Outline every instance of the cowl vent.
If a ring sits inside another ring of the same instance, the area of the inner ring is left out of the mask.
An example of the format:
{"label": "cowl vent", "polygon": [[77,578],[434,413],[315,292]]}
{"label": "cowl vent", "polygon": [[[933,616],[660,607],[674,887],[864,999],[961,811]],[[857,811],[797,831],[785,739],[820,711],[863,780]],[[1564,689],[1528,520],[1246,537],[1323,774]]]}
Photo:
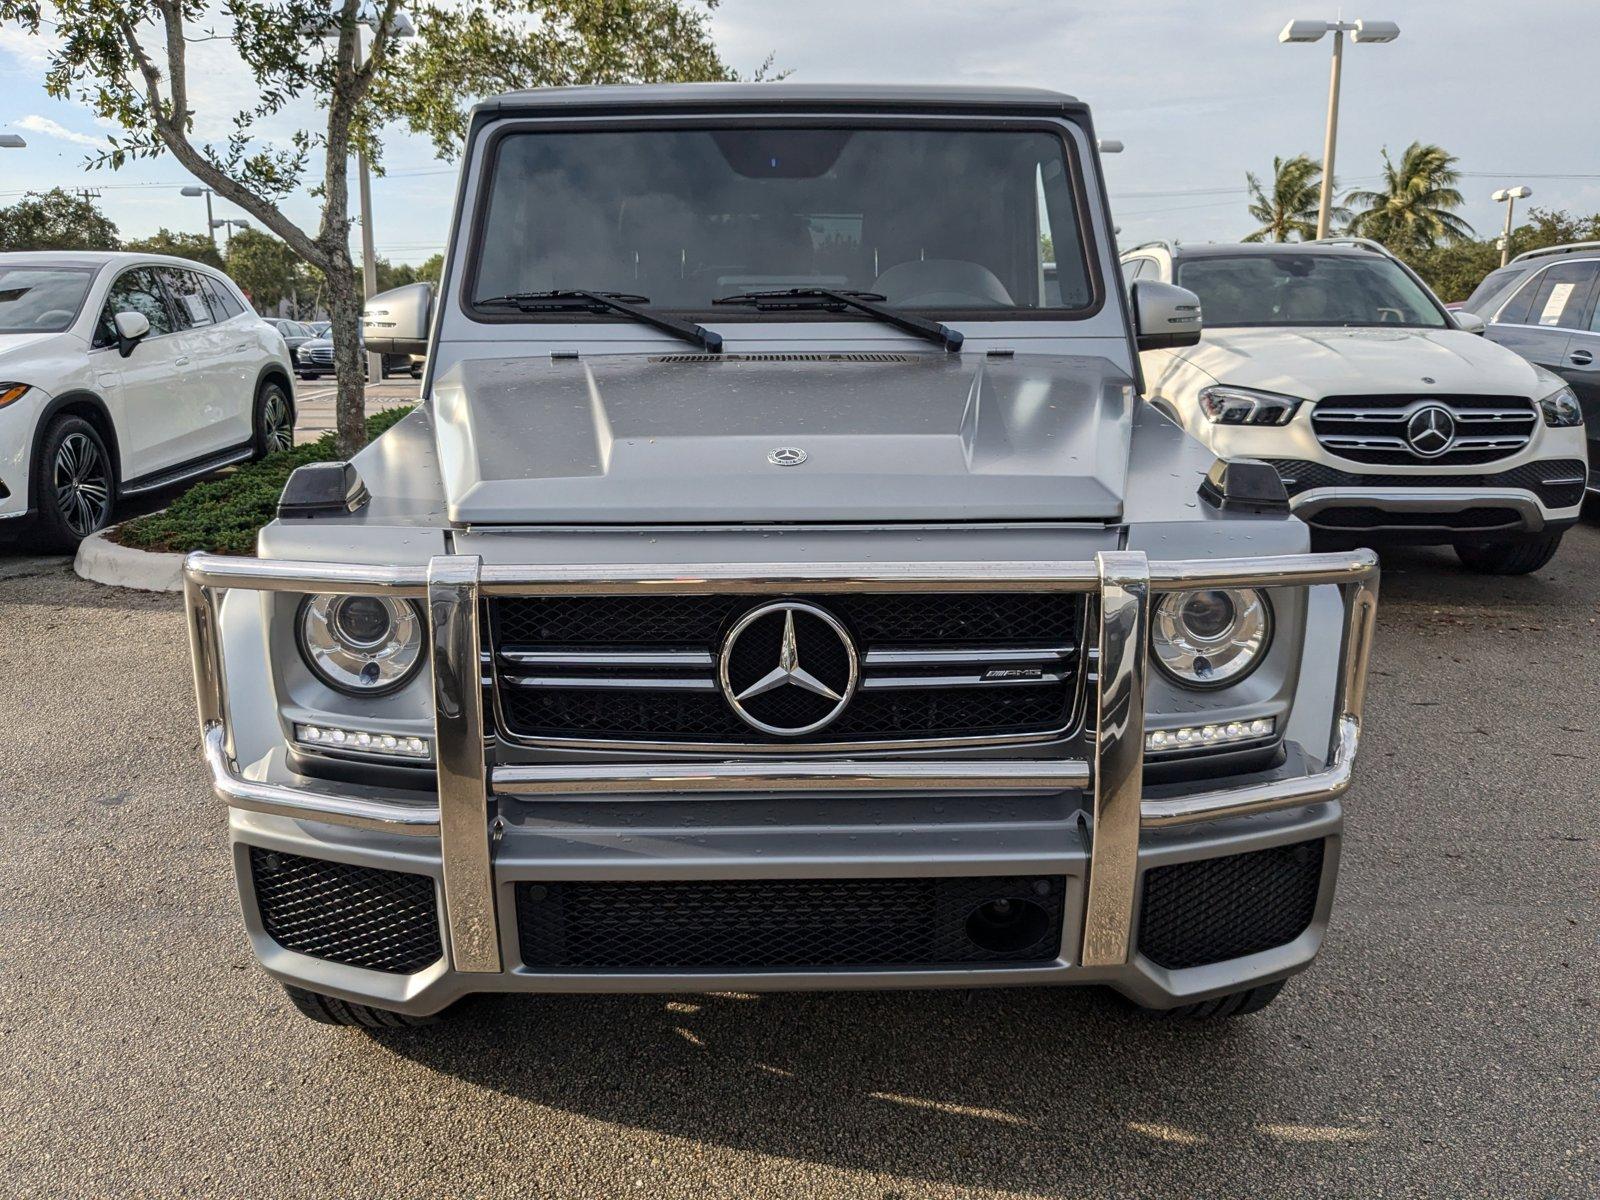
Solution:
{"label": "cowl vent", "polygon": [[835,362],[872,363],[902,363],[911,361],[911,357],[901,354],[885,352],[780,353],[720,354],[697,354],[693,353],[653,356],[648,361],[655,363],[690,364],[721,363]]}

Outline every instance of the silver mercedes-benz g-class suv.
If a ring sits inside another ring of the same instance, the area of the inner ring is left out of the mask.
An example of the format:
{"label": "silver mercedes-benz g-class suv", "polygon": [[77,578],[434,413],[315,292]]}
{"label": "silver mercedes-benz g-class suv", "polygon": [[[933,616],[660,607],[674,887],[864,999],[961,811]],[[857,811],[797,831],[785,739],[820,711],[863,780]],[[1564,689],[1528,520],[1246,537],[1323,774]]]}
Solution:
{"label": "silver mercedes-benz g-class suv", "polygon": [[298,470],[252,559],[191,555],[186,589],[205,761],[228,815],[245,921],[256,955],[307,1016],[368,1026],[417,1023],[470,993],[749,990],[1099,983],[1146,1007],[1217,1016],[1258,1009],[1316,955],[1330,913],[1376,601],[1377,566],[1368,551],[1315,555],[1270,466],[1216,458],[1141,398],[1140,349],[1193,344],[1201,319],[1194,295],[1158,281],[1123,289],[1088,108],[1050,91],[765,85],[539,90],[486,101],[473,113],[441,287],[388,292],[367,309],[368,348],[428,354],[419,407],[351,461]]}

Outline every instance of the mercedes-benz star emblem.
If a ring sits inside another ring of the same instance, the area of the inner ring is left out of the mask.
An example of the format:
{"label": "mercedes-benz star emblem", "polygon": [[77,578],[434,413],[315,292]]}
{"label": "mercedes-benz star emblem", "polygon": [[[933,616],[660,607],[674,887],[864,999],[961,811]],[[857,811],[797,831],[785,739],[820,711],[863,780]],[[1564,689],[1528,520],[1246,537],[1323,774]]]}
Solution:
{"label": "mercedes-benz star emblem", "polygon": [[859,682],[859,661],[855,645],[843,625],[827,611],[802,601],[779,601],[756,607],[740,618],[726,636],[719,659],[718,684],[731,707],[744,722],[765,733],[793,737],[815,732],[834,722],[849,703]]}
{"label": "mercedes-benz star emblem", "polygon": [[767,455],[768,462],[773,465],[783,467],[791,467],[800,465],[807,461],[808,455],[804,449],[797,447],[779,447],[769,451]]}
{"label": "mercedes-benz star emblem", "polygon": [[1455,441],[1456,431],[1455,419],[1447,409],[1437,405],[1428,405],[1417,410],[1410,418],[1406,427],[1406,439],[1412,450],[1421,457],[1435,458],[1449,450]]}

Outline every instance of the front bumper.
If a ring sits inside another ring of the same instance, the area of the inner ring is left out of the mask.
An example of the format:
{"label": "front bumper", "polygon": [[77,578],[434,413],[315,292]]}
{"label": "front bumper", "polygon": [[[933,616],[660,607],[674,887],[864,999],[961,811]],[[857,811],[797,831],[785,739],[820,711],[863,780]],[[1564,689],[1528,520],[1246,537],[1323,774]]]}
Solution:
{"label": "front bumper", "polygon": [[[1101,553],[1094,563],[727,567],[542,569],[535,578],[463,556],[435,557],[426,571],[190,556],[186,595],[205,754],[216,794],[229,805],[247,922],[264,966],[286,981],[346,998],[421,1013],[475,991],[630,991],[1108,983],[1146,1004],[1170,1006],[1286,975],[1311,961],[1325,926],[1338,859],[1340,808],[1356,755],[1377,588],[1376,559],[1361,553],[1152,564],[1135,552]],[[1019,589],[1089,593],[1096,614],[1090,760],[830,760],[490,765],[481,703],[478,611],[483,595],[849,591]],[[1031,876],[1058,897],[1059,941],[1041,961],[892,968],[575,970],[528,966],[518,914],[519,887],[568,881],[941,879]],[[245,777],[231,754],[216,596],[229,587],[281,591],[341,591],[427,598],[431,630],[437,760],[436,796],[383,795],[371,789],[278,784]],[[1205,586],[1318,586],[1341,587],[1345,616],[1327,753],[1224,788],[1144,786],[1145,647],[1152,594]],[[432,879],[441,956],[421,970],[386,973],[287,949],[269,934],[255,896],[251,848]],[[1141,906],[1153,869],[1301,844],[1320,847],[1303,924],[1287,941],[1221,961],[1165,968],[1140,948]],[[844,817],[826,817],[832,796],[856,796]]]}

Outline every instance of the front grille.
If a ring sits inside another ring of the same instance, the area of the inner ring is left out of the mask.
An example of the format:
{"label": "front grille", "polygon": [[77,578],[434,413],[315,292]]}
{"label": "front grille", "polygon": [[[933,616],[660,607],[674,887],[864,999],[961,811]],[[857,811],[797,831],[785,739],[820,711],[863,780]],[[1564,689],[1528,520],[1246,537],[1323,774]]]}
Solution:
{"label": "front grille", "polygon": [[433,880],[428,876],[369,868],[250,847],[249,858],[256,901],[265,933],[285,949],[325,960],[395,974],[412,974],[440,959],[442,951]]}
{"label": "front grille", "polygon": [[1064,878],[1001,875],[997,877],[519,883],[515,891],[520,945],[524,964],[533,969],[712,970],[750,971],[819,968],[904,968],[1056,961],[1061,944]]}
{"label": "front grille", "polygon": [[[489,637],[502,730],[511,738],[723,746],[770,746],[1025,736],[1065,731],[1075,719],[1085,603],[1080,595],[1028,593],[861,594],[798,599],[831,615],[849,633],[860,665],[860,687],[835,720],[811,734],[766,733],[742,720],[719,687],[718,661],[729,632],[744,615],[774,600],[740,595],[514,598],[489,601]],[[834,702],[785,686],[744,704],[759,723],[794,729],[829,715]],[[849,676],[840,647],[815,617],[801,614],[796,628],[812,640],[801,643],[800,666],[838,683]],[[773,622],[764,635],[742,634],[729,665],[731,679],[755,680],[779,661],[778,625]]]}
{"label": "front grille", "polygon": [[1141,954],[1164,969],[1179,969],[1221,962],[1285,945],[1303,934],[1314,917],[1322,872],[1324,844],[1320,839],[1261,851],[1154,867],[1145,873],[1138,945]]}
{"label": "front grille", "polygon": [[1587,466],[1582,460],[1553,460],[1530,463],[1503,472],[1470,474],[1449,473],[1407,474],[1356,473],[1323,464],[1298,460],[1267,460],[1278,472],[1290,497],[1316,488],[1515,488],[1533,492],[1547,507],[1560,508],[1577,504],[1582,500]]}
{"label": "front grille", "polygon": [[303,346],[297,352],[297,358],[304,363],[323,366],[331,366],[334,361],[334,349],[330,346]]}
{"label": "front grille", "polygon": [[[1312,427],[1323,449],[1346,459],[1377,465],[1413,465],[1424,463],[1446,466],[1487,463],[1513,455],[1528,444],[1539,418],[1530,399],[1518,396],[1438,395],[1327,396],[1312,408]],[[1407,423],[1418,410],[1437,405],[1450,413],[1456,433],[1447,450],[1431,457],[1416,452],[1406,438]]]}
{"label": "front grille", "polygon": [[1346,531],[1416,529],[1436,529],[1475,532],[1485,532],[1522,529],[1525,524],[1522,514],[1513,509],[1477,506],[1457,511],[1418,513],[1391,512],[1368,507],[1336,506],[1318,510],[1305,519],[1317,529]]}

